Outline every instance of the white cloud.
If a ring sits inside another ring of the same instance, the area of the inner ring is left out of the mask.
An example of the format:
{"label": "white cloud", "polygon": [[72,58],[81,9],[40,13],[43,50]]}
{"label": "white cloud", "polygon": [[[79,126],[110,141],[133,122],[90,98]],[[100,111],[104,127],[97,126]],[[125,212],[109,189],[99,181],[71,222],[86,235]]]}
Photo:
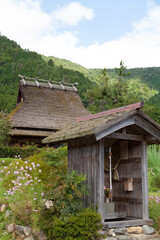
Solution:
{"label": "white cloud", "polygon": [[[148,2],[148,10],[145,16],[140,21],[133,23],[131,31],[118,39],[111,41],[104,42],[103,44],[95,43],[87,47],[81,46],[77,47],[79,40],[75,32],[62,32],[59,24],[67,24],[71,26],[83,20],[91,20],[94,15],[93,10],[89,9],[77,2],[73,2],[66,6],[53,11],[52,13],[48,14],[43,11],[41,7],[41,0],[0,0],[0,30],[2,34],[18,42],[23,47],[40,53],[46,55],[54,56],[67,59],[78,63],[89,68],[104,68],[102,67],[112,68],[119,65],[119,61],[123,60],[128,67],[137,67],[160,66],[160,6],[156,5],[153,0]],[[76,13],[72,15],[70,11]]]}
{"label": "white cloud", "polygon": [[94,18],[94,14],[93,10],[82,5],[81,3],[77,2],[73,2],[69,4],[68,5],[53,12],[53,14],[56,20],[60,21],[63,25],[75,26],[79,22],[85,19],[88,20],[92,20]]}
{"label": "white cloud", "polygon": [[[119,61],[123,60],[127,66],[131,68],[136,67],[143,67],[160,66],[160,22],[160,6],[156,5],[153,1],[149,1],[148,10],[146,15],[140,21],[133,23],[133,27],[130,32],[119,38],[112,41],[105,42],[101,45],[97,43],[92,45],[85,49],[81,49],[79,56],[80,60],[79,63],[88,67],[94,68],[98,67],[101,68],[105,67],[112,68],[119,65]],[[73,56],[73,60],[75,60]]]}
{"label": "white cloud", "polygon": [[43,12],[40,8],[39,2],[30,0],[25,1],[9,0],[0,0],[0,30],[2,34],[7,36],[17,41],[24,46],[27,42],[32,41],[33,38],[39,40],[39,38],[45,31],[45,33],[49,33],[53,28],[50,23],[50,16]]}

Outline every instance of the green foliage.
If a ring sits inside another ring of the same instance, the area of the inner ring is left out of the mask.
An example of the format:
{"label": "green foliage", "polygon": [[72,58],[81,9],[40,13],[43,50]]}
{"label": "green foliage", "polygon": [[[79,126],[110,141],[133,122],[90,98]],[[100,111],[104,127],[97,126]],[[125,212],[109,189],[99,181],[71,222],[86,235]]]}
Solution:
{"label": "green foliage", "polygon": [[150,102],[149,103],[148,102],[146,106],[145,104],[144,111],[146,114],[147,114],[157,122],[160,124],[160,107],[157,105],[151,105]]}
{"label": "green foliage", "polygon": [[49,168],[46,170],[41,162],[37,163],[28,161],[24,161],[20,159],[16,159],[7,166],[1,167],[1,187],[3,190],[3,194],[2,191],[0,197],[2,202],[8,203],[12,211],[12,216],[16,219],[22,224],[30,224],[35,225],[39,218],[38,217],[42,208],[43,203],[44,187],[45,187],[42,181],[42,177],[43,171],[49,172]]}
{"label": "green foliage", "polygon": [[[49,165],[51,165],[55,167],[58,166],[56,167],[60,166],[61,168],[61,164],[64,162],[61,160],[64,160],[67,165],[67,150],[68,150],[66,145],[62,145],[64,146],[60,146],[60,147],[55,149],[51,148],[42,148],[40,152],[40,154],[36,155],[36,158],[39,158]],[[68,165],[64,166],[67,167],[67,166]]]}
{"label": "green foliage", "polygon": [[5,213],[4,212],[0,212],[0,240],[13,240],[12,235],[11,234],[6,232],[6,222]]}
{"label": "green foliage", "polygon": [[73,214],[80,211],[82,208],[82,204],[81,202],[83,197],[87,194],[86,177],[87,176],[79,175],[77,173],[73,171],[72,173],[61,176],[61,177],[57,183],[57,187],[52,190],[51,191],[48,197],[54,204],[52,210],[53,214],[57,216],[58,217],[64,215],[62,216],[67,216]]}
{"label": "green foliage", "polygon": [[160,148],[159,144],[158,146],[153,145],[153,146],[148,147],[148,171],[149,187],[149,191],[158,191],[160,188]]}
{"label": "green foliage", "polygon": [[0,114],[0,147],[6,145],[10,140],[10,136],[9,131],[10,133],[11,127],[9,121],[7,120],[5,115],[1,113]]}
{"label": "green foliage", "polygon": [[149,87],[148,85],[137,78],[129,79],[130,74],[127,70],[122,61],[120,63],[120,67],[115,69],[115,71],[111,79],[107,69],[102,70],[101,74],[97,80],[98,86],[92,89],[87,91],[86,96],[86,102],[89,102],[88,109],[93,113],[119,107],[137,102],[141,101],[145,101],[145,107],[144,111],[148,114],[154,119],[158,122],[160,122],[160,111],[158,105],[151,105],[150,100],[159,92],[154,89]]}
{"label": "green foliage", "polygon": [[[29,157],[23,161],[20,157],[16,158],[11,161],[11,159],[6,159],[0,160],[1,168],[0,166],[1,176],[0,183],[1,193],[0,198],[1,202],[8,203],[13,213],[14,218],[22,224],[24,223],[30,225],[38,226],[39,217],[44,209],[44,204],[43,200],[46,196],[47,192],[52,188],[52,189],[57,186],[56,183],[60,177],[65,175],[67,171],[66,162],[66,157],[59,162],[56,166],[50,165],[45,160],[45,156],[44,151],[40,152],[39,153]],[[62,146],[59,151],[59,152],[62,157],[61,150],[64,157],[64,150]],[[47,157],[49,152],[54,151],[54,149],[46,149]],[[58,160],[58,152],[56,149],[56,157]],[[55,159],[52,161],[55,162]]]}
{"label": "green foliage", "polygon": [[48,239],[63,240],[61,239],[68,240],[75,240],[75,239],[79,240],[83,240],[100,239],[101,235],[96,232],[102,228],[101,219],[101,218],[100,214],[96,213],[94,209],[88,208],[89,209],[84,209],[80,212],[78,212],[74,215],[72,215],[68,217],[64,217],[56,218],[58,217],[53,217],[50,227],[48,231],[49,234]]}
{"label": "green foliage", "polygon": [[148,156],[148,176],[149,192],[149,208],[150,218],[154,220],[154,226],[156,229],[160,234],[160,145],[152,145],[154,146],[150,146],[149,145],[147,154]]}
{"label": "green foliage", "polygon": [[48,57],[42,56],[34,52],[30,52],[29,50],[24,50],[18,45],[4,36],[0,36],[0,47],[1,51],[0,62],[0,110],[6,112],[10,112],[16,105],[17,92],[19,80],[18,74],[20,74],[32,77],[38,77],[46,79],[51,79],[58,81],[64,80],[71,83],[75,82],[79,83],[78,88],[81,99],[84,105],[92,112],[97,112],[117,107],[139,101],[144,101],[147,105],[146,112],[157,121],[160,122],[160,112],[159,108],[160,96],[160,86],[159,84],[160,68],[156,67],[150,68],[139,68],[127,70],[122,61],[120,63],[120,67],[115,69],[107,69],[107,75],[105,70],[97,69],[87,69],[79,65],[66,60],[53,57]]}
{"label": "green foliage", "polygon": [[42,151],[35,146],[37,145],[26,145],[22,146],[22,147],[18,145],[13,145],[15,146],[0,146],[0,158],[14,158],[16,156],[21,156],[22,159],[23,157],[23,159],[34,154],[35,153],[40,151]]}
{"label": "green foliage", "polygon": [[153,219],[154,221],[154,227],[160,234],[160,195],[158,191],[158,194],[154,194],[150,195],[149,200],[149,213],[150,219]]}
{"label": "green foliage", "polygon": [[[42,149],[33,155],[28,157],[23,161],[20,156],[13,159],[0,159],[0,174],[1,172],[0,187],[1,191],[0,198],[0,202],[7,204],[12,211],[12,216],[11,214],[12,221],[21,225],[27,225],[35,228],[36,229],[43,229],[46,233],[48,239],[99,239],[99,236],[97,232],[101,227],[101,219],[100,214],[96,213],[94,209],[83,209],[81,199],[87,194],[86,177],[75,172],[69,174],[67,171],[67,146],[63,146],[57,149],[49,148]],[[48,198],[53,204],[53,206],[46,210],[44,204]],[[9,239],[6,234],[6,240]]]}
{"label": "green foliage", "polygon": [[137,101],[138,99],[137,98],[131,90],[130,92],[130,86],[129,81],[125,80],[125,78],[129,73],[125,72],[127,71],[122,61],[120,63],[120,68],[116,68],[117,74],[115,81],[111,81],[107,75],[106,70],[106,69],[102,70],[102,72],[98,79],[99,85],[92,89],[87,91],[86,96],[90,104],[89,105],[89,110],[93,112],[103,111],[109,109],[118,107],[132,103]]}
{"label": "green foliage", "polygon": [[60,81],[64,80],[71,83],[78,82],[79,84],[78,88],[80,96],[81,96],[83,100],[83,96],[86,91],[86,89],[90,88],[93,84],[88,77],[84,76],[81,72],[70,69],[63,68],[62,64],[59,66],[54,64],[54,60],[50,59],[46,61],[42,58],[43,57],[35,52],[32,52],[28,50],[24,50],[18,45],[13,41],[10,40],[4,36],[0,36],[0,47],[1,51],[0,58],[0,111],[9,112],[16,106],[17,93],[19,82],[18,74],[19,74],[31,77],[39,77],[42,79],[51,79],[55,81]]}

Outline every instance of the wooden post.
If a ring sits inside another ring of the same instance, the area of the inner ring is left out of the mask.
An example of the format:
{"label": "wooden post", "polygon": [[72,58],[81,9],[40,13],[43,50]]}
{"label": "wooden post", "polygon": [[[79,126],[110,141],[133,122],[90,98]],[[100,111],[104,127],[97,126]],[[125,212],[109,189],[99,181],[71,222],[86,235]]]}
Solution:
{"label": "wooden post", "polygon": [[99,162],[99,179],[98,194],[99,192],[98,201],[98,210],[100,213],[102,218],[102,222],[104,222],[104,143],[103,139],[99,141],[99,160],[98,158]]}
{"label": "wooden post", "polygon": [[141,154],[142,170],[142,195],[143,211],[143,219],[145,220],[149,219],[149,208],[148,191],[148,172],[147,155],[147,144],[144,140],[141,144]]}

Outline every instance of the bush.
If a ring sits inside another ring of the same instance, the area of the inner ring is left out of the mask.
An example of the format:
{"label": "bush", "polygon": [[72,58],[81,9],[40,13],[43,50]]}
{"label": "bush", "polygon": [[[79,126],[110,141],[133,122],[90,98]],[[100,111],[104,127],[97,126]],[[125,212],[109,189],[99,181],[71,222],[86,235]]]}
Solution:
{"label": "bush", "polygon": [[0,113],[0,146],[3,146],[7,144],[10,140],[10,135],[9,133],[11,129],[10,123],[6,118],[5,114]]}
{"label": "bush", "polygon": [[[30,225],[38,226],[39,216],[44,209],[44,202],[43,200],[46,196],[46,192],[50,191],[48,190],[57,186],[56,184],[61,175],[65,175],[67,171],[66,157],[59,162],[56,167],[46,163],[44,158],[46,153],[46,155],[54,151],[54,149],[47,149],[45,154],[45,150],[26,159],[25,161],[20,158],[17,158],[10,162],[10,159],[7,161],[4,160],[0,161],[1,167],[0,169],[2,178],[0,180],[1,193],[0,198],[2,202],[8,203],[12,210],[14,217],[22,224],[24,223]],[[62,148],[58,150],[56,148],[56,154],[58,154],[57,151],[64,151],[64,149]]]}
{"label": "bush", "polygon": [[12,235],[11,234],[6,232],[6,219],[5,214],[6,213],[2,212],[0,214],[0,240],[13,240]]}
{"label": "bush", "polygon": [[87,193],[86,176],[82,175],[78,175],[78,173],[74,171],[72,173],[61,176],[61,177],[57,183],[57,186],[54,190],[53,188],[48,196],[48,197],[54,204],[53,203],[52,213],[58,217],[64,215],[62,216],[67,216],[73,214],[74,214],[82,209],[82,199]]}
{"label": "bush", "polygon": [[148,149],[148,173],[149,191],[152,192],[157,192],[160,188],[160,146],[159,146],[153,145],[155,146],[149,146]]}
{"label": "bush", "polygon": [[25,145],[22,147],[18,145],[12,146],[4,146],[0,145],[0,158],[15,158],[15,156],[19,156],[24,159],[25,158],[30,156],[36,153],[41,151],[41,149],[39,149],[35,146],[37,145]]}
{"label": "bush", "polygon": [[[38,221],[38,215],[41,210],[45,187],[41,179],[42,171],[42,163],[38,163],[26,161],[19,159],[13,161],[7,166],[1,167],[1,175],[4,179],[1,179],[1,190],[2,188],[0,199],[1,197],[1,202],[4,202],[8,204],[12,210],[13,215],[14,219],[18,219],[19,222],[27,224],[36,224],[35,221]],[[47,173],[50,171],[47,169]],[[37,219],[34,217],[37,216]]]}
{"label": "bush", "polygon": [[[150,218],[154,220],[154,226],[156,230],[160,233],[160,196],[155,195],[151,195],[149,198],[149,208]],[[158,193],[157,193],[158,195],[160,194]]]}
{"label": "bush", "polygon": [[50,227],[48,230],[48,239],[51,240],[53,239],[58,240],[75,240],[75,239],[79,240],[83,240],[98,239],[101,237],[98,233],[97,231],[101,229],[102,227],[100,214],[95,212],[95,210],[90,208],[86,208],[81,211],[82,212],[78,212],[74,215],[70,215],[69,217],[60,216],[62,217],[53,217],[52,221],[49,225]]}

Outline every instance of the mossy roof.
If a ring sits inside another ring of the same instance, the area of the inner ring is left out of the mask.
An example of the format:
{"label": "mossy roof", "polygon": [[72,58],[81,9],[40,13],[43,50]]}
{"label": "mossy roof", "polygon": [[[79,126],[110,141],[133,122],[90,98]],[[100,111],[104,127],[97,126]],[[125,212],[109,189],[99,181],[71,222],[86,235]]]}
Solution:
{"label": "mossy roof", "polygon": [[63,128],[44,139],[42,142],[46,144],[53,144],[59,142],[67,142],[67,141],[88,136],[95,136],[95,140],[96,139],[96,135],[113,128],[116,126],[121,126],[117,124],[126,122],[133,117],[137,116],[139,117],[146,122],[148,122],[158,133],[160,139],[160,125],[142,111],[134,109],[135,110],[127,110],[122,112],[118,112],[113,114],[110,114],[96,118],[89,119],[72,124],[68,124],[63,127]]}
{"label": "mossy roof", "polygon": [[68,140],[86,136],[94,135],[98,130],[99,128],[103,128],[104,125],[106,128],[111,126],[111,125],[115,124],[120,121],[134,114],[135,112],[135,110],[128,110],[128,111],[112,114],[93,119],[82,121],[72,124],[68,124],[61,129],[55,133],[48,137],[43,140],[43,143],[52,143],[64,141],[68,141]]}

